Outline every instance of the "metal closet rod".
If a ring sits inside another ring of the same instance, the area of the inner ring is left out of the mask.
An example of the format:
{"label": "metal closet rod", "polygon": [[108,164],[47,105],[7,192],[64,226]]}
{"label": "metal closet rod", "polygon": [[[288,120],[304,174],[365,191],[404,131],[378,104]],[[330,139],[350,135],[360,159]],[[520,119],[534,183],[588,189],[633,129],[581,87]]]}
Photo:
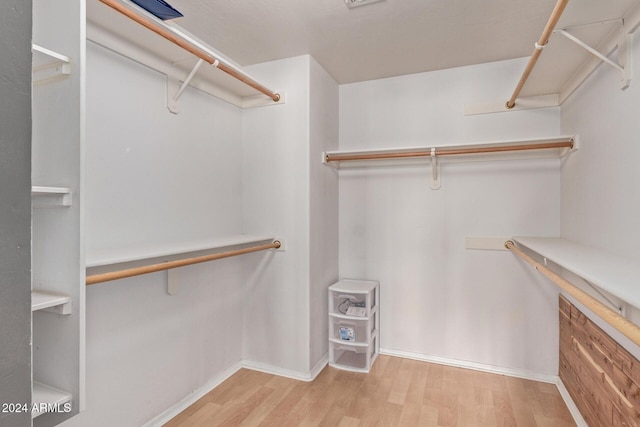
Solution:
{"label": "metal closet rod", "polygon": [[99,0],[103,3],[107,5],[143,26],[175,44],[199,58],[205,61],[267,96],[275,102],[280,101],[280,95],[264,86],[238,70],[226,62],[204,51],[189,40],[179,36],[166,29],[149,19],[138,14],[123,4],[116,0]]}
{"label": "metal closet rod", "polygon": [[640,327],[631,322],[619,314],[577,287],[572,283],[568,281],[534,259],[515,246],[514,242],[509,240],[505,243],[505,247],[510,250],[519,257],[531,265],[537,270],[548,278],[558,286],[601,318],[637,345],[640,345]]}
{"label": "metal closet rod", "polygon": [[548,43],[550,36],[568,3],[569,0],[558,0],[554,9],[537,43],[535,43],[535,48],[523,73],[510,99],[506,103],[506,108],[511,109],[515,106],[515,101],[527,80],[544,48]]}
{"label": "metal closet rod", "polygon": [[281,247],[281,242],[275,239],[272,243],[208,255],[149,265],[106,273],[87,276],[86,281],[87,286],[99,283],[136,276],[195,264],[251,253],[271,249],[277,249]]}
{"label": "metal closet rod", "polygon": [[[516,145],[510,145],[491,147],[483,147],[450,149],[442,148],[438,149],[434,148],[432,153],[436,156],[465,155],[470,154],[480,154],[502,152],[562,148],[573,148],[573,140],[547,143],[536,143]],[[428,157],[432,156],[431,150],[416,150],[412,151],[407,151],[363,154],[326,154],[325,162],[338,161],[374,160],[383,159],[396,159],[405,158]]]}

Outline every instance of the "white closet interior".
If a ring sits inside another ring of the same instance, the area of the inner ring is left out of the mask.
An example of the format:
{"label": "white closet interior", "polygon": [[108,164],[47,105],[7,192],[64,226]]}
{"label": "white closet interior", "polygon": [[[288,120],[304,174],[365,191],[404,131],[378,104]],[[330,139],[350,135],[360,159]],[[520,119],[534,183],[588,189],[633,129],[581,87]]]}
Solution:
{"label": "white closet interior", "polygon": [[[638,149],[631,136],[640,133],[635,116],[639,90],[632,85],[624,92],[606,85],[614,70],[600,68],[562,105],[496,114],[466,114],[470,106],[504,92],[505,81],[516,81],[527,62],[525,58],[340,85],[311,55],[304,55],[241,68],[242,72],[281,95],[277,101],[216,70],[201,68],[194,57],[108,8],[104,26],[93,13],[87,21],[84,1],[34,2],[33,175],[33,402],[71,403],[69,413],[35,413],[35,426],[112,426],[122,419],[131,425],[159,425],[243,366],[309,381],[328,364],[327,287],[344,277],[380,281],[378,346],[380,353],[558,382],[557,288],[505,251],[470,250],[469,238],[529,236],[515,241],[579,276],[629,306],[619,311],[633,320],[639,315],[629,275],[638,273],[633,263],[639,256],[633,233],[638,207],[637,173],[628,160]],[[88,276],[268,244],[278,239],[281,247],[212,262],[130,277],[86,287]],[[629,272],[619,281],[575,267],[574,257],[602,260],[606,251],[617,273],[624,251],[630,251]],[[133,10],[168,31],[184,31],[174,24],[162,24],[132,6]],[[592,205],[595,196],[612,206],[601,214]],[[241,69],[211,46],[199,46]],[[602,153],[608,140],[615,148],[610,158]],[[629,195],[612,196],[612,187],[625,189]]]}

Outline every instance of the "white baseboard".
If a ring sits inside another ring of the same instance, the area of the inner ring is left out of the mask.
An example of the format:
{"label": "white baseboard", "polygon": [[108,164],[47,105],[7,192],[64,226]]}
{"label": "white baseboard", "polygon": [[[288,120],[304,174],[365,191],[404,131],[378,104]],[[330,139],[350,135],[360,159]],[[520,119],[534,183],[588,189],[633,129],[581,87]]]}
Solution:
{"label": "white baseboard", "polygon": [[389,349],[381,348],[379,353],[387,355],[445,365],[504,375],[519,378],[554,384],[555,384],[569,411],[578,427],[588,427],[588,426],[571,397],[561,380],[559,376],[534,373],[530,371],[499,367],[491,365],[482,364],[474,362],[464,361],[436,356],[432,356]]}
{"label": "white baseboard", "polygon": [[242,368],[242,362],[237,362],[229,368],[224,371],[220,374],[209,381],[201,387],[195,390],[184,399],[166,410],[143,425],[143,427],[158,427],[163,425],[168,422],[219,385]]}
{"label": "white baseboard", "polygon": [[533,380],[548,383],[557,384],[559,377],[555,375],[549,375],[537,373],[526,370],[522,370],[507,368],[491,365],[436,356],[427,355],[402,351],[384,348],[380,348],[380,354],[388,355],[445,365],[504,375],[514,377]]}
{"label": "white baseboard", "polygon": [[[166,410],[143,425],[143,427],[157,427],[161,426],[169,421],[219,385],[242,368],[245,368],[307,382],[313,381],[328,363],[328,354],[325,354],[312,369],[309,373],[285,369],[253,361],[245,360],[238,362],[196,390],[180,402]],[[551,375],[539,374],[524,370],[520,370],[436,356],[426,355],[390,349],[380,348],[380,354],[469,369],[491,373],[555,384],[578,427],[588,427],[579,411],[559,377]]]}
{"label": "white baseboard", "polygon": [[158,427],[163,425],[172,419],[215,388],[242,368],[245,368],[271,374],[308,382],[313,381],[317,375],[321,372],[328,363],[328,354],[325,354],[312,369],[309,373],[305,373],[297,371],[289,370],[257,362],[245,360],[238,362],[190,394],[184,399],[166,410],[143,425],[143,427]]}
{"label": "white baseboard", "polygon": [[311,371],[307,373],[298,371],[290,370],[258,362],[247,360],[242,360],[242,367],[253,370],[303,381],[308,382],[313,381],[316,377],[328,363],[328,354],[325,354],[320,360],[312,369]]}
{"label": "white baseboard", "polygon": [[561,395],[571,414],[578,427],[588,427],[588,425],[582,416],[579,410],[575,404],[568,391],[559,377],[556,385],[560,394]]}
{"label": "white baseboard", "polygon": [[328,364],[328,360],[329,356],[327,352],[316,364],[312,369],[310,373],[311,379],[312,382],[322,371]]}

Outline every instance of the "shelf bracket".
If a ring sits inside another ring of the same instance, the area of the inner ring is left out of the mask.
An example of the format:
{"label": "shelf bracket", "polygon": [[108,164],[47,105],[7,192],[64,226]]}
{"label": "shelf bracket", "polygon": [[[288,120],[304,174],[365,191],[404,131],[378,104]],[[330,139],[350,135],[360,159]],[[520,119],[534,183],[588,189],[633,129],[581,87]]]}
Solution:
{"label": "shelf bracket", "polygon": [[440,174],[440,166],[438,160],[436,156],[436,149],[431,147],[431,152],[430,156],[431,160],[431,186],[430,184],[432,190],[436,190],[441,187]]}
{"label": "shelf bracket", "polygon": [[620,82],[620,86],[623,91],[630,86],[631,78],[631,67],[632,35],[628,34],[622,37],[618,44],[618,58],[619,64],[613,61],[570,33],[563,29],[553,31],[560,34],[586,50],[590,53],[620,72],[621,77]]}
{"label": "shelf bracket", "polygon": [[[180,111],[178,101],[184,91],[198,71],[200,67],[204,62],[204,59],[199,59],[194,66],[192,70],[179,87],[176,93],[172,96],[171,94],[179,82],[177,81],[174,82],[170,76],[167,76],[167,107],[169,111],[177,115]],[[218,65],[214,63],[214,66]]]}
{"label": "shelf bracket", "polygon": [[624,316],[625,307],[623,303],[617,303],[610,298],[601,290],[596,286],[590,282],[583,278],[580,279],[585,283],[599,295],[612,307],[622,315]]}

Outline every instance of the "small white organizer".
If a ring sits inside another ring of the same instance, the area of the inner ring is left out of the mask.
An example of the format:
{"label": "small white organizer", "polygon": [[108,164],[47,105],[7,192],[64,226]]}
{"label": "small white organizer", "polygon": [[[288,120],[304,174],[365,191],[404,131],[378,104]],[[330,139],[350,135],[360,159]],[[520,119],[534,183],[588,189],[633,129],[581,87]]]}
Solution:
{"label": "small white organizer", "polygon": [[379,282],[371,281],[343,279],[329,287],[329,363],[331,367],[357,372],[369,372],[369,371],[379,352],[379,341],[378,337],[379,325]]}

